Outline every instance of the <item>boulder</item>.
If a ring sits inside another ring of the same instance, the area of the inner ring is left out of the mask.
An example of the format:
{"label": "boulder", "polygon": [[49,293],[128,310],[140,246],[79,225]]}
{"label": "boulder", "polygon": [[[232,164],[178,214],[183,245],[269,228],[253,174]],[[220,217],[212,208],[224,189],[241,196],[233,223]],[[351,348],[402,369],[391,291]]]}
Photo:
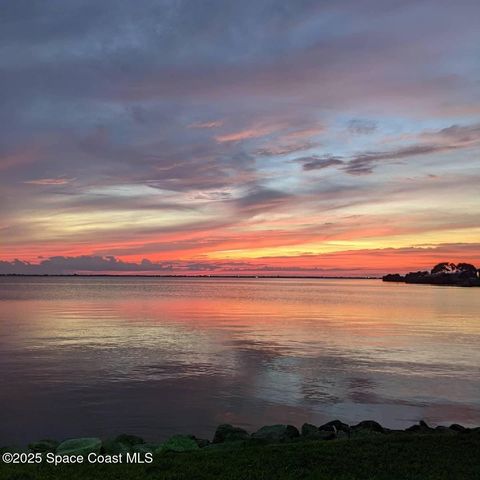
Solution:
{"label": "boulder", "polygon": [[315,426],[311,424],[305,423],[304,423],[301,428],[301,435],[305,437],[318,437],[319,431],[318,427]]}
{"label": "boulder", "polygon": [[365,432],[367,432],[386,433],[384,428],[377,422],[372,420],[364,420],[366,421],[362,421],[356,425],[351,427],[352,431],[357,431],[361,430]]}
{"label": "boulder", "polygon": [[449,429],[459,433],[465,433],[469,431],[470,430],[461,425],[457,424],[453,424],[451,425],[450,425]]}
{"label": "boulder", "polygon": [[419,424],[414,425],[404,430],[407,432],[414,433],[432,433],[434,430],[426,424],[426,422],[422,420],[420,420]]}
{"label": "boulder", "polygon": [[42,453],[55,452],[59,444],[57,441],[49,439],[43,439],[39,441],[31,443],[28,446],[31,451],[35,453]]}
{"label": "boulder", "polygon": [[289,441],[295,438],[301,436],[297,428],[291,425],[278,424],[278,425],[263,426],[259,430],[252,434],[252,438],[257,439],[263,439],[267,441],[276,442],[280,442]]}
{"label": "boulder", "polygon": [[350,431],[350,427],[349,425],[344,423],[339,420],[334,420],[322,425],[321,426],[317,428],[322,431],[341,431],[348,432]]}
{"label": "boulder", "polygon": [[234,427],[229,424],[222,424],[217,427],[213,440],[213,443],[219,443],[228,442],[232,441],[245,440],[249,438],[248,432],[243,429],[238,427]]}
{"label": "boulder", "polygon": [[99,453],[101,449],[102,445],[102,441],[97,438],[78,438],[64,441],[56,448],[56,453],[62,455],[86,455],[90,453]]}
{"label": "boulder", "polygon": [[196,441],[189,437],[184,435],[175,435],[170,438],[159,447],[155,452],[166,452],[170,451],[177,452],[184,452],[198,450],[200,449]]}

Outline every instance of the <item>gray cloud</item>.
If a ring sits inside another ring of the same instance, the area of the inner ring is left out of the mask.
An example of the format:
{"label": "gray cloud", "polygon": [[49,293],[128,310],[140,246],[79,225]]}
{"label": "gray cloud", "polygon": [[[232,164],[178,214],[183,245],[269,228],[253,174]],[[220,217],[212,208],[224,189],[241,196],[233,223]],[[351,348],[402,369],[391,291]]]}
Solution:
{"label": "gray cloud", "polygon": [[326,156],[322,157],[316,156],[312,156],[308,157],[302,157],[294,160],[302,164],[305,171],[314,170],[319,170],[327,168],[331,166],[336,166],[343,165],[344,161],[340,157],[334,156]]}
{"label": "gray cloud", "polygon": [[458,125],[456,124],[449,127],[440,130],[437,134],[439,137],[443,137],[449,140],[459,143],[463,144],[467,144],[471,142],[475,142],[480,140],[480,124],[464,125]]}
{"label": "gray cloud", "polygon": [[292,201],[294,197],[292,195],[282,191],[257,186],[253,188],[246,194],[238,199],[233,200],[232,202],[236,209],[243,215],[252,216],[284,206],[288,202]]}
{"label": "gray cloud", "polygon": [[[123,273],[146,272],[171,273],[174,268],[179,269],[195,270],[195,264],[172,262],[163,262],[155,263],[145,259],[137,263],[133,262],[125,262],[113,256],[93,256],[84,255],[75,257],[56,256],[45,259],[36,264],[19,260],[15,260],[11,262],[5,261],[0,261],[0,273],[5,274],[71,274],[77,272],[112,272]],[[210,270],[214,269],[214,265],[205,264],[205,269]]]}
{"label": "gray cloud", "polygon": [[328,156],[322,157],[318,156],[302,157],[294,161],[301,163],[304,171],[319,170],[332,166],[342,166],[342,170],[351,175],[363,175],[372,173],[376,165],[381,162],[386,161],[399,160],[418,156],[422,156],[451,151],[464,148],[468,148],[480,140],[480,127],[478,124],[463,126],[456,125],[431,133],[426,132],[418,136],[425,137],[434,141],[431,143],[419,143],[393,150],[381,151],[369,151],[361,153],[349,158],[334,156]]}
{"label": "gray cloud", "polygon": [[12,261],[0,261],[0,275],[7,275],[67,275],[77,273],[88,273],[92,274],[109,272],[119,274],[126,274],[143,273],[166,275],[207,271],[211,272],[220,271],[226,268],[233,271],[247,270],[253,266],[245,262],[221,262],[217,263],[211,262],[187,262],[177,261],[153,262],[145,258],[138,262],[127,262],[112,256],[83,255],[74,257],[62,256],[56,256],[40,260],[37,264],[16,259]]}
{"label": "gray cloud", "polygon": [[360,175],[372,173],[374,168],[378,162],[389,160],[395,160],[424,155],[443,152],[458,148],[457,146],[451,145],[419,145],[421,144],[395,150],[382,152],[367,152],[359,155],[347,162],[344,168],[344,171],[352,175]]}
{"label": "gray cloud", "polygon": [[0,261],[0,272],[4,274],[60,274],[73,273],[77,271],[100,272],[104,271],[131,272],[146,270],[151,271],[169,271],[173,268],[168,264],[155,264],[145,259],[138,263],[125,262],[112,256],[85,256],[71,257],[57,256],[42,260],[37,264],[15,260],[11,262],[4,261]]}
{"label": "gray cloud", "polygon": [[469,147],[474,143],[480,141],[480,126],[476,124],[464,126],[454,125],[429,134],[425,132],[422,136],[433,139],[433,143],[421,144],[416,144],[390,151],[366,152],[358,155],[347,162],[344,170],[353,175],[359,175],[371,173],[375,165],[379,162],[386,160],[396,160],[419,156],[429,155],[437,153],[443,153]]}

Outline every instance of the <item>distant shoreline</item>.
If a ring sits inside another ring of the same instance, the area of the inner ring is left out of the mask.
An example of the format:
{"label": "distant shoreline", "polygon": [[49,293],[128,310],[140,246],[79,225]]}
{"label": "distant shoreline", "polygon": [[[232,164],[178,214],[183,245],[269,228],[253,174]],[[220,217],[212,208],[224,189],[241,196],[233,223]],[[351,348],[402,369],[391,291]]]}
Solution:
{"label": "distant shoreline", "polygon": [[83,277],[108,277],[131,278],[139,277],[144,278],[206,278],[221,279],[225,278],[232,279],[328,279],[361,280],[370,280],[374,279],[379,280],[383,277],[375,276],[305,276],[255,275],[155,275],[133,274],[0,274],[0,277],[76,277],[74,278]]}

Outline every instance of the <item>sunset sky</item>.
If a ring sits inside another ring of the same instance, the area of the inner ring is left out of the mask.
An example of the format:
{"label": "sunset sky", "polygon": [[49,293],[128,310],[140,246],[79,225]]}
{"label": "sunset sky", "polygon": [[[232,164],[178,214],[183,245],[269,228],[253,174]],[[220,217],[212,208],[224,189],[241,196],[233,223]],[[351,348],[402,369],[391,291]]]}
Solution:
{"label": "sunset sky", "polygon": [[72,273],[372,275],[428,268],[442,260],[480,263],[480,1],[472,0],[219,1],[19,0],[0,2],[0,273]]}

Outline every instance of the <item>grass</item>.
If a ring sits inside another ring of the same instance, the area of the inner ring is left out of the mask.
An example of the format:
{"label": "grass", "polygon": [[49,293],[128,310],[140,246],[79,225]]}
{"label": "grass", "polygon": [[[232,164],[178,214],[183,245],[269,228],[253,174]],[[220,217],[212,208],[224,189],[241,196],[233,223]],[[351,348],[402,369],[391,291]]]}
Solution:
{"label": "grass", "polygon": [[53,466],[44,464],[38,465],[10,465],[0,464],[0,480],[141,480],[145,479],[194,480],[224,479],[229,480],[277,480],[292,479],[346,480],[435,480],[480,479],[480,432],[448,436],[432,435],[396,434],[362,439],[330,441],[301,441],[287,444],[259,445],[245,443],[234,445],[227,444],[194,452],[168,453],[156,456],[152,464],[94,465],[90,464]]}

